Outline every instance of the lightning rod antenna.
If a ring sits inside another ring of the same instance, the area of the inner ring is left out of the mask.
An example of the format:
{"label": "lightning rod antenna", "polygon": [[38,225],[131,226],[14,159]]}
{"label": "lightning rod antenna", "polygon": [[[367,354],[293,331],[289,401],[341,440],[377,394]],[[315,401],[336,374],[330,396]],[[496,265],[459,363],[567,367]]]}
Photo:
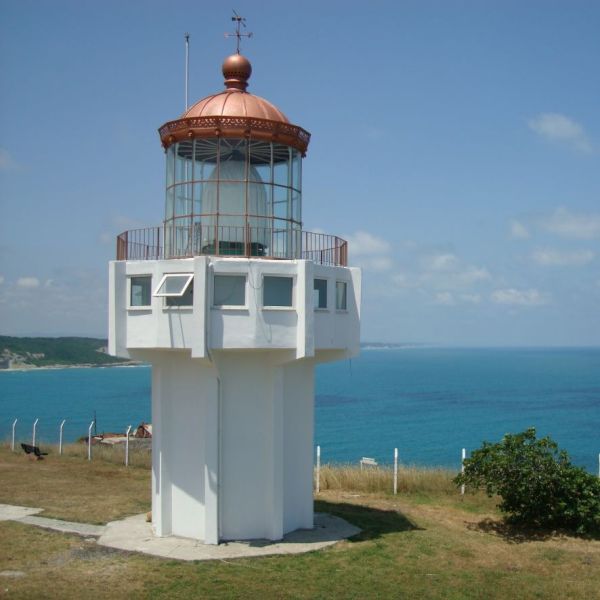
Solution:
{"label": "lightning rod antenna", "polygon": [[189,78],[189,43],[190,35],[187,31],[184,35],[185,39],[185,109],[187,113],[189,104],[188,100]]}

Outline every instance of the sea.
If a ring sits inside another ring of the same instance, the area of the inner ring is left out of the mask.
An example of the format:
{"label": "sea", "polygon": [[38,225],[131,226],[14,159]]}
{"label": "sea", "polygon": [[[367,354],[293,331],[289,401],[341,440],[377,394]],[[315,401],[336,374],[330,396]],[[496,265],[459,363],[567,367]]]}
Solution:
{"label": "sea", "polygon": [[[533,426],[541,437],[548,435],[569,452],[572,462],[598,474],[600,446],[600,348],[506,349],[407,347],[363,349],[357,358],[318,366],[316,375],[315,444],[321,446],[321,462],[356,463],[363,457],[373,458],[381,464],[391,464],[395,447],[403,464],[459,468],[462,448],[470,452],[485,441],[499,441],[505,433],[516,433]],[[151,421],[151,369],[147,366],[124,367],[55,369],[24,371],[0,371],[0,439],[10,439],[14,419],[17,441],[31,441],[34,420],[38,419],[36,432],[39,445],[58,443],[59,425],[64,418],[64,441],[73,441],[87,434],[89,425],[96,418],[96,432],[124,432],[128,426]]]}

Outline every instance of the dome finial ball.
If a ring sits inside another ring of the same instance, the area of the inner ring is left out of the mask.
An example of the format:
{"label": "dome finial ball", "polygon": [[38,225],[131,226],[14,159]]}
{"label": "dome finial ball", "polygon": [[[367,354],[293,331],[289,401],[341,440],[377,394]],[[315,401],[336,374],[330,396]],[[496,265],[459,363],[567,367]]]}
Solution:
{"label": "dome finial ball", "polygon": [[226,88],[231,89],[236,89],[241,91],[245,91],[248,85],[248,80],[250,77],[252,72],[252,68],[249,60],[240,54],[234,54],[225,59],[222,66],[222,70],[225,81]]}

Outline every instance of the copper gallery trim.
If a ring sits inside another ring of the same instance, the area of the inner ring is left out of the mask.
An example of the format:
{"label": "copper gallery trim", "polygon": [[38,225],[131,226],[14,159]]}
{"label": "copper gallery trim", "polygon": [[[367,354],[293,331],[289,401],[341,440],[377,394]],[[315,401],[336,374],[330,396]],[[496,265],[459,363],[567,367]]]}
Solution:
{"label": "copper gallery trim", "polygon": [[[234,258],[242,258],[279,259],[283,260],[298,259],[311,260],[319,265],[348,266],[348,241],[333,235],[301,231],[279,231],[273,228],[218,226],[206,225],[205,229],[214,232],[213,243],[207,246],[199,245],[193,241],[205,237],[196,235],[193,228],[189,228],[190,242],[185,248],[177,247],[176,252],[172,248],[165,248],[165,233],[167,238],[174,235],[173,228],[162,226],[125,231],[117,236],[116,260],[157,260],[181,258],[187,258],[200,255],[207,255]],[[266,232],[270,232],[271,238],[274,242],[279,234],[284,234],[285,246],[278,249],[275,242],[269,248],[255,242],[259,236],[262,240]],[[239,239],[241,243],[219,242],[221,240]]]}
{"label": "copper gallery trim", "polygon": [[166,149],[172,144],[186,139],[223,137],[228,138],[248,138],[281,143],[295,148],[305,155],[310,139],[310,133],[300,127],[285,123],[252,117],[236,117],[208,116],[202,117],[183,118],[165,123],[158,131],[161,138],[162,145]]}

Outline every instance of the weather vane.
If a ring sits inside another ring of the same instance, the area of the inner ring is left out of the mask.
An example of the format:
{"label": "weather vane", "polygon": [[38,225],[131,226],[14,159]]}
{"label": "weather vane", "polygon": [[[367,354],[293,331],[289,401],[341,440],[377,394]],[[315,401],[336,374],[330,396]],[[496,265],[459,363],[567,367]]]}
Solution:
{"label": "weather vane", "polygon": [[240,48],[241,38],[244,37],[251,38],[254,34],[251,32],[245,33],[241,33],[241,28],[246,28],[246,19],[237,14],[237,13],[234,9],[233,12],[234,16],[230,17],[232,21],[236,22],[236,31],[232,33],[224,33],[225,38],[233,37],[237,37],[237,54],[240,54]]}

